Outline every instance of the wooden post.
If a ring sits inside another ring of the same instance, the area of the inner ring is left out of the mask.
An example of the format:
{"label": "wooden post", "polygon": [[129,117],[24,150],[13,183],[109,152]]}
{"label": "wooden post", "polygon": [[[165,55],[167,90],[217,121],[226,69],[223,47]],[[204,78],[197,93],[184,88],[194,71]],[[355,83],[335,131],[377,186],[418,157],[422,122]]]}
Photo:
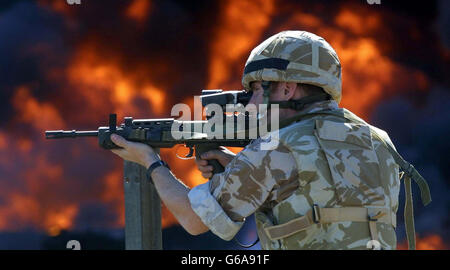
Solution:
{"label": "wooden post", "polygon": [[124,161],[124,182],[125,204],[125,248],[128,250],[162,250],[161,209],[161,203],[155,187],[146,177],[146,168],[136,163]]}

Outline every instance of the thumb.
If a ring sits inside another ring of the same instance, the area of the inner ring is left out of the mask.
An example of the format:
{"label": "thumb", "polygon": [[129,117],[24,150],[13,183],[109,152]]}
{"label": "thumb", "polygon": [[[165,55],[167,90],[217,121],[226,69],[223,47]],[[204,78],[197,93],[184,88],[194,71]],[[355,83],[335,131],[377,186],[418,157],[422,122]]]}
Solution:
{"label": "thumb", "polygon": [[224,152],[222,151],[224,150],[211,150],[206,152],[201,155],[201,158],[206,160],[210,160],[214,159],[218,161],[221,165],[225,167],[231,160],[232,159],[230,155]]}
{"label": "thumb", "polygon": [[124,138],[116,134],[112,134],[110,137],[112,142],[113,142],[117,145],[121,147],[126,147],[128,143]]}

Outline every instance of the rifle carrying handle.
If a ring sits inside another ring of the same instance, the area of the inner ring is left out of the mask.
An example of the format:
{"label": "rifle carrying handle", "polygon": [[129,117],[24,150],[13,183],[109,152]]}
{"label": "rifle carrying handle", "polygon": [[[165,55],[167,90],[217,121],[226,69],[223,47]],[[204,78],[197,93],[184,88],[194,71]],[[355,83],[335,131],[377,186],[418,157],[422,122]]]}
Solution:
{"label": "rifle carrying handle", "polygon": [[[195,153],[196,157],[200,159],[200,156],[204,153],[211,150],[220,150],[220,145],[213,143],[209,143],[207,144],[203,144],[195,145]],[[212,160],[207,160],[209,165],[213,166],[213,175],[224,171],[224,167],[220,164],[218,160],[214,159],[210,159]]]}

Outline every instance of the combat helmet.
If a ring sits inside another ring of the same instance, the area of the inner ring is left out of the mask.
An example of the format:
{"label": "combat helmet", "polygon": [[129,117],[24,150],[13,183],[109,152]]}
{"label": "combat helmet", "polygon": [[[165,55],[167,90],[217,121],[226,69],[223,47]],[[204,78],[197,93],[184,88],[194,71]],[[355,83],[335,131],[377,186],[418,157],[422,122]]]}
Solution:
{"label": "combat helmet", "polygon": [[250,83],[253,81],[275,81],[294,82],[314,85],[323,88],[336,102],[340,102],[342,94],[342,85],[341,64],[336,52],[323,38],[311,33],[304,31],[284,31],[270,37],[253,49],[245,65],[242,82],[245,89],[250,90]]}

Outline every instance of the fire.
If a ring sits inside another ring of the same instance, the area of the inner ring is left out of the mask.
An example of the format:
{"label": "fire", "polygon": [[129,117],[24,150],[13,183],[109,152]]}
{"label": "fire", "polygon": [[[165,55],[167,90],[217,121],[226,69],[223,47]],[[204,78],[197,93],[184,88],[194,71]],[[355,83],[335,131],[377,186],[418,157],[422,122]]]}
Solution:
{"label": "fire", "polygon": [[104,176],[102,180],[104,187],[101,196],[102,201],[107,202],[113,204],[117,212],[120,213],[119,217],[115,225],[118,226],[125,226],[125,206],[123,198],[123,181],[121,181],[123,178],[123,174],[120,167],[118,167],[113,171]]}
{"label": "fire", "polygon": [[[158,60],[148,57],[130,42],[130,50],[136,48],[137,62],[129,63],[129,47],[110,48],[105,39],[97,38],[100,33],[89,33],[78,40],[65,68],[47,70],[46,79],[57,79],[65,82],[59,96],[43,100],[32,83],[18,84],[10,101],[15,111],[13,121],[25,126],[38,135],[20,136],[2,126],[0,130],[0,165],[7,170],[3,177],[18,184],[21,188],[10,187],[0,181],[0,197],[6,202],[0,206],[0,230],[22,229],[29,225],[44,230],[50,235],[57,235],[61,230],[75,228],[82,200],[98,198],[100,202],[113,207],[118,219],[107,226],[124,226],[125,219],[123,195],[122,162],[98,148],[96,140],[90,140],[91,148],[84,148],[68,143],[62,151],[67,155],[56,162],[52,155],[59,157],[47,141],[44,145],[43,133],[44,129],[75,128],[72,123],[89,125],[84,128],[97,128],[91,124],[105,125],[107,120],[102,118],[112,112],[117,112],[119,121],[124,116],[152,118],[170,117],[170,108],[173,100],[181,100],[193,109],[193,97],[187,92],[173,94],[168,92],[172,80],[157,78],[155,74],[164,74],[172,79],[181,69],[165,66]],[[336,49],[343,66],[343,98],[340,105],[367,119],[372,109],[385,97],[411,88],[424,91],[430,87],[429,79],[422,71],[402,65],[389,56],[380,36],[387,27],[382,15],[369,9],[369,4],[337,9],[334,17],[324,18],[297,6],[280,7],[275,0],[222,0],[210,36],[205,35],[207,68],[204,89],[239,89],[244,64],[252,48],[269,36],[283,30],[306,30],[322,36]],[[68,196],[64,193],[80,188],[73,183],[78,179],[68,173],[74,170],[68,164],[95,154],[102,158],[94,182],[100,184],[96,191],[85,195]],[[116,18],[131,25],[146,26],[157,2],[146,0],[134,0],[118,4],[121,8]],[[197,169],[193,160],[180,160],[175,155],[175,149],[161,149],[161,156],[168,162],[174,173],[190,187],[207,182]],[[39,0],[40,6],[49,7],[63,17],[69,17],[68,23],[73,29],[84,28],[83,21],[87,7],[84,2],[78,7],[68,5],[63,1]],[[446,248],[442,239],[435,234],[416,239],[419,249]],[[176,219],[163,207],[163,228],[177,223]],[[236,154],[242,148],[231,148]],[[77,107],[77,112],[67,111]],[[168,81],[166,86],[160,81]],[[70,179],[71,185],[65,182]]]}
{"label": "fire", "polygon": [[165,112],[164,108],[160,105],[164,103],[165,96],[164,91],[160,89],[153,86],[146,86],[143,90],[142,95],[151,105],[151,107],[156,113],[161,114],[165,113]]}
{"label": "fire", "polygon": [[[56,108],[52,105],[48,103],[42,102],[37,101],[30,93],[30,89],[25,86],[21,86],[16,89],[12,102],[16,109],[18,114],[16,116],[20,122],[31,125],[37,130],[43,131],[45,126],[56,126],[65,127],[64,122],[62,118],[59,114]],[[39,116],[39,121],[37,121],[37,116]]]}
{"label": "fire", "polygon": [[0,150],[2,150],[6,148],[7,146],[6,135],[2,132],[0,130]]}
{"label": "fire", "polygon": [[[29,222],[31,220],[38,221],[37,214],[39,210],[38,202],[33,198],[19,194],[15,193],[13,194],[8,194],[7,198],[9,207],[1,207],[0,210],[1,217],[0,222],[0,230],[6,230],[19,225],[21,221],[25,221]],[[34,224],[39,226],[41,224]]]}
{"label": "fire", "polygon": [[73,229],[73,221],[78,211],[78,206],[74,204],[54,207],[46,210],[35,198],[35,196],[29,196],[18,193],[8,194],[7,200],[8,206],[0,208],[0,215],[3,217],[0,220],[0,230],[8,230],[12,228],[16,230],[25,228],[30,225],[30,220],[36,228],[43,229],[50,235],[54,236],[59,234],[61,230]]}
{"label": "fire", "polygon": [[151,1],[149,0],[134,0],[128,7],[125,14],[128,18],[132,19],[138,22],[142,22],[146,20],[149,14],[151,7]]}
{"label": "fire", "polygon": [[165,92],[161,89],[152,84],[150,80],[143,78],[144,74],[139,72],[134,73],[127,71],[119,62],[118,56],[102,56],[95,46],[86,45],[81,47],[74,57],[68,69],[68,77],[71,83],[76,87],[83,89],[80,93],[88,103],[89,106],[100,111],[104,114],[106,106],[112,107],[112,110],[122,116],[137,115],[142,114],[143,108],[135,105],[134,100],[141,98],[147,99],[148,106],[154,113],[160,114],[166,111],[164,102],[166,98]]}
{"label": "fire", "polygon": [[73,220],[78,212],[78,207],[75,205],[68,205],[59,211],[55,212],[51,212],[47,213],[47,219],[45,225],[47,229],[47,233],[51,236],[55,236],[60,234],[61,230],[68,230],[72,228],[73,224]]}
{"label": "fire", "polygon": [[[26,228],[31,225],[37,228],[42,229],[53,235],[57,234],[61,229],[69,229],[73,227],[73,222],[78,210],[78,206],[74,203],[67,203],[67,200],[63,200],[58,203],[54,203],[58,195],[51,192],[53,187],[55,190],[65,184],[59,180],[63,179],[63,166],[49,161],[45,154],[35,154],[31,152],[34,144],[28,139],[19,138],[15,139],[9,135],[0,134],[1,141],[5,142],[0,151],[0,165],[4,168],[9,168],[3,171],[3,177],[6,177],[6,186],[2,186],[0,193],[3,203],[0,207],[0,230],[21,229]],[[19,168],[15,160],[21,160]],[[19,185],[22,189],[16,189]],[[15,159],[11,160],[12,155]]]}
{"label": "fire", "polygon": [[380,27],[380,22],[381,20],[378,14],[369,14],[362,16],[356,12],[352,10],[346,9],[342,9],[340,13],[336,16],[335,21],[336,25],[342,28],[348,29],[352,32],[357,35],[363,35],[368,32],[372,32]]}
{"label": "fire", "polygon": [[[450,249],[450,248],[443,240],[439,235],[435,234],[431,234],[420,237],[417,233],[416,235],[416,249],[419,250],[446,250]],[[407,250],[408,248],[408,244],[406,240],[405,241],[399,244],[398,243],[397,249],[402,250]]]}
{"label": "fire", "polygon": [[[239,0],[227,1],[220,18],[221,18],[220,25],[214,38],[211,44],[210,67],[208,89],[215,89],[219,86],[225,88],[235,87],[241,84],[230,84],[229,81],[233,76],[239,78],[240,74],[243,69],[242,63],[242,59],[246,58],[254,45],[260,39],[263,32],[270,24],[270,17],[274,11],[274,1],[260,0],[261,1]],[[232,73],[231,68],[235,67],[237,72]]]}
{"label": "fire", "polygon": [[[9,168],[4,171],[4,176],[8,177],[12,175],[9,170],[15,171],[12,177],[6,180],[15,186],[19,183],[23,188],[19,190],[13,188],[3,189],[6,193],[1,196],[6,203],[0,207],[0,229],[4,230],[13,228],[20,229],[32,225],[45,230],[52,235],[58,234],[60,230],[72,228],[74,219],[78,210],[78,206],[74,204],[56,204],[52,202],[56,196],[49,196],[50,186],[61,185],[60,181],[63,177],[63,170],[62,165],[50,161],[45,153],[37,153],[33,151],[43,138],[39,141],[34,140],[22,133],[18,136],[0,132],[0,163],[3,168]],[[55,106],[47,102],[40,101],[32,95],[30,87],[21,86],[16,89],[11,101],[16,111],[14,122],[18,125],[24,125],[40,133],[44,132],[45,126],[57,126],[64,127],[65,123]],[[20,167],[18,165],[20,160]]]}
{"label": "fire", "polygon": [[32,150],[33,145],[32,141],[28,139],[24,138],[18,140],[18,147],[21,152],[30,152],[31,148]]}

